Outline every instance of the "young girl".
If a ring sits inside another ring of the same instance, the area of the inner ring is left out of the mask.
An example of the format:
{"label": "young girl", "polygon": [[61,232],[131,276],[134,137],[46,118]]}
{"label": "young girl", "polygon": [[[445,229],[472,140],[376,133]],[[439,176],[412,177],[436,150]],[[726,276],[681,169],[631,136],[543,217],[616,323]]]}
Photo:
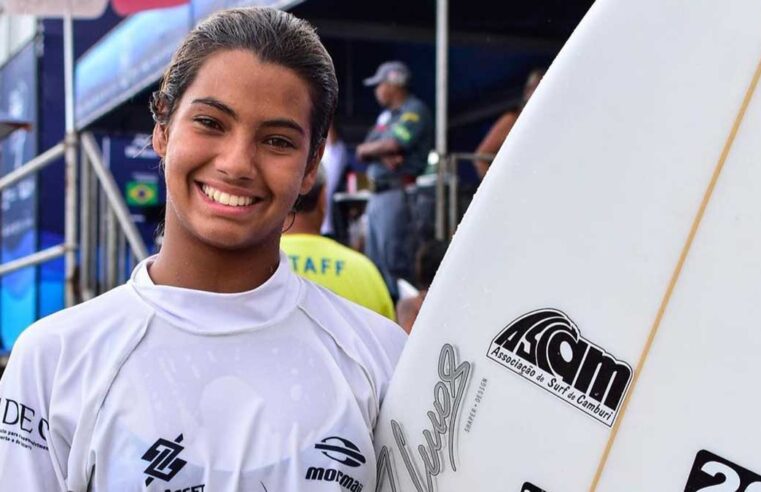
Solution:
{"label": "young girl", "polygon": [[405,339],[401,328],[296,276],[279,250],[279,241],[297,197],[311,188],[337,98],[337,85],[332,61],[309,24],[281,11],[252,8],[222,11],[191,31],[175,55],[151,104],[155,120],[153,147],[164,161],[168,197],[163,248],[159,255],[138,265],[128,283],[91,301],[46,318],[27,329],[17,343],[0,387],[0,489],[10,491],[122,492],[127,491],[373,491],[376,471],[371,434],[392,372]]}

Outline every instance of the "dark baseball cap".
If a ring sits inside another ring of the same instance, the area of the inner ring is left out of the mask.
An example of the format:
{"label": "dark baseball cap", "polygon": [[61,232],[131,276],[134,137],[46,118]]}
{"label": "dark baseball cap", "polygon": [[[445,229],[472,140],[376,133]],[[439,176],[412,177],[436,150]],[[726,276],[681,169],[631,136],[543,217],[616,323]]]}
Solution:
{"label": "dark baseball cap", "polygon": [[376,72],[372,77],[364,79],[364,86],[375,86],[383,82],[387,82],[399,86],[407,86],[411,77],[410,71],[406,64],[400,61],[390,61],[383,63],[377,68]]}

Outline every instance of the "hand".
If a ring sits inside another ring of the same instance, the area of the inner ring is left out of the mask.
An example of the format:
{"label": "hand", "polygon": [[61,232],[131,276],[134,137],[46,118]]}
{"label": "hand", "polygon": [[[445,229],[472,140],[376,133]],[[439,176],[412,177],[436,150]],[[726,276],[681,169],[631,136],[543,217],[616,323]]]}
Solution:
{"label": "hand", "polygon": [[394,155],[389,155],[382,157],[381,161],[388,169],[392,171],[396,171],[400,167],[404,160],[403,155],[399,154],[392,154]]}
{"label": "hand", "polygon": [[356,157],[360,162],[364,162],[368,160],[367,149],[368,144],[366,143],[362,143],[357,146],[356,149],[355,153]]}

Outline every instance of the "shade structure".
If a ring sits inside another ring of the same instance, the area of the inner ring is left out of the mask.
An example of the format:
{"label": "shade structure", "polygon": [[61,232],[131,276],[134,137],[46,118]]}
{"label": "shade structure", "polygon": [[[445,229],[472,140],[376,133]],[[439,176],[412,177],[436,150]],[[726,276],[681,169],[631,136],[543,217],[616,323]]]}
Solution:
{"label": "shade structure", "polygon": [[0,0],[0,4],[6,14],[15,15],[31,15],[43,17],[57,17],[70,16],[74,18],[96,18],[101,16],[107,7],[108,0]]}

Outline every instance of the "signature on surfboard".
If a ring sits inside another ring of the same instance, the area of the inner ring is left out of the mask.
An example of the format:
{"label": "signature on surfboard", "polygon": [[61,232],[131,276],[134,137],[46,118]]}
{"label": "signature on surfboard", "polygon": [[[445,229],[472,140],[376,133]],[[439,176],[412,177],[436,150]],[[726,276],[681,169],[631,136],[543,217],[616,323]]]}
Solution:
{"label": "signature on surfboard", "polygon": [[[455,434],[460,406],[471,372],[471,362],[465,361],[458,365],[454,348],[451,344],[444,344],[441,350],[438,365],[439,380],[433,388],[434,397],[433,410],[427,412],[432,428],[424,430],[422,434],[427,446],[419,445],[418,450],[423,466],[425,478],[419,475],[417,461],[408,448],[408,441],[400,423],[394,419],[390,421],[396,447],[403,461],[407,472],[418,492],[434,492],[433,478],[441,473],[443,466],[441,451],[444,439],[446,438],[449,461],[453,471],[457,470],[455,459]],[[378,463],[378,488],[384,476],[388,478],[392,492],[398,492],[390,452],[387,446],[383,446],[379,454]]]}

